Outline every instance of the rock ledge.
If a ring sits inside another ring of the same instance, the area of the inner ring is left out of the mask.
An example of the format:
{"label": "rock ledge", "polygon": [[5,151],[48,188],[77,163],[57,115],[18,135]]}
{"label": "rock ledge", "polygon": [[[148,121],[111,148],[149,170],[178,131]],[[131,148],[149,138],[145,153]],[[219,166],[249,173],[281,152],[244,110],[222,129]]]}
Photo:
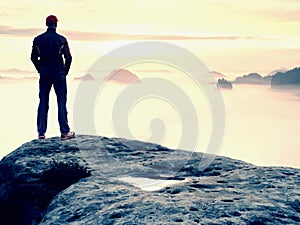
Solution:
{"label": "rock ledge", "polygon": [[[154,144],[115,138],[81,135],[74,139],[60,142],[59,138],[51,138],[44,140],[34,140],[25,144],[1,160],[0,165],[0,225],[37,224],[45,225],[66,224],[173,224],[179,223],[192,224],[300,224],[300,169],[277,167],[258,167],[244,162],[223,157],[216,157],[212,164],[204,170],[199,170],[199,162],[204,160],[210,156],[204,154],[170,149]],[[124,181],[124,177],[151,179],[155,182],[165,180],[182,181],[172,186],[167,186],[155,191],[146,191]]]}

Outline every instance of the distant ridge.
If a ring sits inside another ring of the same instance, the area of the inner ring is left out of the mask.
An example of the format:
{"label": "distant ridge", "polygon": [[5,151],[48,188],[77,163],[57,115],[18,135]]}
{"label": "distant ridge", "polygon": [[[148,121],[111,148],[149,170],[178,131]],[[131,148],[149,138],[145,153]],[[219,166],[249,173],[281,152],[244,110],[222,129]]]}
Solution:
{"label": "distant ridge", "polygon": [[241,76],[236,77],[235,79],[231,81],[224,78],[226,76],[220,73],[214,71],[210,72],[213,76],[218,77],[222,77],[222,79],[218,79],[217,86],[229,89],[231,89],[232,84],[236,85],[240,84],[261,85],[269,85],[273,88],[300,88],[300,67],[294,67],[296,68],[290,70],[286,70],[286,68],[282,68],[274,70],[267,75],[268,76],[263,76],[257,73],[251,73]]}
{"label": "distant ridge", "polygon": [[293,69],[286,72],[279,72],[275,74],[272,78],[271,85],[272,88],[288,88],[292,87],[296,88],[300,88],[300,67],[297,67]]}
{"label": "distant ridge", "polygon": [[251,73],[249,74],[241,76],[243,77],[238,77],[233,81],[231,81],[235,84],[270,84],[271,82],[272,77],[270,76],[268,76],[264,77],[257,73]]}
{"label": "distant ridge", "polygon": [[0,73],[5,74],[13,74],[17,75],[24,74],[22,75],[27,74],[32,74],[36,73],[35,71],[31,71],[23,70],[16,68],[9,68],[11,69],[6,69],[0,70]]}
{"label": "distant ridge", "polygon": [[79,77],[75,77],[74,80],[78,80],[77,81],[79,80],[84,81],[93,81],[96,79],[90,74],[86,74],[86,75]]}

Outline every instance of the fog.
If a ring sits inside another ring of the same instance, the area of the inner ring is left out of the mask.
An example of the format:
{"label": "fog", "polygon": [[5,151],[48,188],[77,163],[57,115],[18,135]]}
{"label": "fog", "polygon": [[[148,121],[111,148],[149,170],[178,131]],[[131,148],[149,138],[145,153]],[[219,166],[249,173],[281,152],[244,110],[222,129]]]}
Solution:
{"label": "fog", "polygon": [[[287,166],[300,168],[299,136],[300,132],[300,91],[284,90],[272,90],[268,85],[234,85],[233,90],[221,90],[225,108],[225,117],[226,127],[221,147],[217,154],[264,166]],[[0,99],[2,104],[0,122],[1,126],[0,159],[23,143],[37,138],[36,125],[36,117],[38,102],[38,80],[24,81],[0,82]],[[182,135],[183,119],[177,109],[176,104],[154,95],[154,98],[144,98],[133,104],[128,113],[128,126],[133,138],[146,141],[154,141],[171,148],[177,148]],[[93,121],[96,129],[96,134],[111,137],[119,135],[115,126],[112,111],[116,102],[126,85],[122,84],[111,83],[104,88],[97,98],[95,104]],[[183,87],[184,82],[177,80],[177,86],[182,86],[185,94],[190,97],[196,110],[201,130],[196,147],[191,150],[205,152],[209,141],[212,127],[211,123],[214,112],[210,112],[209,105],[204,93],[196,87],[190,86]],[[47,137],[59,136],[56,101],[54,91],[51,92]],[[78,92],[79,81],[69,80],[68,102],[69,118],[71,127],[76,129],[76,125],[73,112]],[[155,131],[164,131],[158,135],[151,133],[151,129]],[[84,115],[78,119],[83,121],[87,119]],[[95,81],[84,81],[92,85]]]}

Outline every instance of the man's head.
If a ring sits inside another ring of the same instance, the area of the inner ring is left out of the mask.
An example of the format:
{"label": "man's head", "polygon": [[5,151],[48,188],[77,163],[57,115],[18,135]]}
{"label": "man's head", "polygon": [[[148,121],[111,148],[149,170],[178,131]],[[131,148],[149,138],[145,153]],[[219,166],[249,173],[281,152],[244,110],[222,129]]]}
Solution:
{"label": "man's head", "polygon": [[58,21],[57,17],[53,15],[49,15],[46,19],[46,25],[50,28],[55,28],[57,27],[57,23]]}

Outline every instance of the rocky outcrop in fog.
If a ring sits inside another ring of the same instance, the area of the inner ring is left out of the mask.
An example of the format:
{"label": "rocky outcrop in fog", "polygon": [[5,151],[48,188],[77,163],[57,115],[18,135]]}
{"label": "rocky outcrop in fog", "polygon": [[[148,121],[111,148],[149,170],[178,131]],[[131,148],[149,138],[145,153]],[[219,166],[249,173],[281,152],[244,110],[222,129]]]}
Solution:
{"label": "rocky outcrop in fog", "polygon": [[296,88],[300,88],[300,68],[295,68],[286,72],[279,72],[275,74],[272,78],[271,87],[274,88],[287,88],[291,87]]}
{"label": "rocky outcrop in fog", "polygon": [[272,77],[273,76],[268,76],[264,77],[257,73],[251,73],[249,74],[241,76],[243,77],[238,77],[232,82],[235,84],[270,84]]}

